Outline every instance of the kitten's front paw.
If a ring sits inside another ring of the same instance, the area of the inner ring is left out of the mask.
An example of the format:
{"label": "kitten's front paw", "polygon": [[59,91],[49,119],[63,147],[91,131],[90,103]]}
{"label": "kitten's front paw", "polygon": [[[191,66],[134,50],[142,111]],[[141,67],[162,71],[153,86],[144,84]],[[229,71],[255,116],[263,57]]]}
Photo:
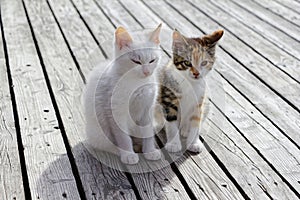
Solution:
{"label": "kitten's front paw", "polygon": [[129,165],[136,164],[137,164],[139,160],[138,154],[137,154],[133,152],[122,152],[120,158],[121,156],[121,161],[125,164],[131,164]]}
{"label": "kitten's front paw", "polygon": [[203,149],[204,147],[201,141],[198,141],[190,145],[187,149],[192,152],[196,153],[200,153]]}
{"label": "kitten's front paw", "polygon": [[190,130],[188,126],[187,125],[183,125],[183,126],[180,131],[180,135],[184,137],[188,137]]}
{"label": "kitten's front paw", "polygon": [[176,152],[179,152],[180,151],[182,147],[181,148],[181,143],[168,143],[165,145],[165,149],[166,148],[168,152],[174,152],[172,153]]}
{"label": "kitten's front paw", "polygon": [[157,149],[151,152],[145,153],[144,152],[144,157],[148,160],[159,160],[161,157],[161,151]]}

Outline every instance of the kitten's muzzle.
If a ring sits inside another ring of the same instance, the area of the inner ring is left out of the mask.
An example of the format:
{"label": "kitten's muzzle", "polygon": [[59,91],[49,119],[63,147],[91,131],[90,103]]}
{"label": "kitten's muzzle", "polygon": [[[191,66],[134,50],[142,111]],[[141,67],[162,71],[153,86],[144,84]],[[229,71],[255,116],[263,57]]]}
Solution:
{"label": "kitten's muzzle", "polygon": [[195,79],[199,78],[200,74],[198,70],[196,68],[192,67],[191,66],[191,70],[190,70],[192,73]]}
{"label": "kitten's muzzle", "polygon": [[149,68],[149,66],[147,65],[142,65],[142,69],[143,73],[145,76],[149,76],[151,74]]}

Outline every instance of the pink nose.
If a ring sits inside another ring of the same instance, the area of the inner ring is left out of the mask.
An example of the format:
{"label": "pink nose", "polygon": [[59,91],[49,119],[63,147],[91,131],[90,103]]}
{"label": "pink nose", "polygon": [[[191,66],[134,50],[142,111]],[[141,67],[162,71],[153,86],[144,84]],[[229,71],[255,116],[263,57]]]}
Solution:
{"label": "pink nose", "polygon": [[144,75],[146,76],[150,75],[150,72],[148,71],[143,71]]}

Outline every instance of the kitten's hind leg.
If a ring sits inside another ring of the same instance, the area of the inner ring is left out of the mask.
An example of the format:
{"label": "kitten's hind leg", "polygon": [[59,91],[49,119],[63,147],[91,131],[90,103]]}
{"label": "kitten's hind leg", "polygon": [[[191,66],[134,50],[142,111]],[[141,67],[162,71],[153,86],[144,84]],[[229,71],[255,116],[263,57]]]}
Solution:
{"label": "kitten's hind leg", "polygon": [[178,124],[177,120],[173,120],[175,121],[166,121],[165,128],[166,128],[167,142],[165,146],[166,150],[170,152],[179,152],[181,149],[182,148],[180,138]]}

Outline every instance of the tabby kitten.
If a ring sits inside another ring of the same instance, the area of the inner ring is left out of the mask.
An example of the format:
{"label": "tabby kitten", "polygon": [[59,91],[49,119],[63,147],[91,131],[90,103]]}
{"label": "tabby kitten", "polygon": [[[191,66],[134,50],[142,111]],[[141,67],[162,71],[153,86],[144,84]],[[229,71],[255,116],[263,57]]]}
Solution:
{"label": "tabby kitten", "polygon": [[142,150],[146,159],[153,160],[161,159],[161,152],[155,148],[154,133],[152,123],[148,125],[152,115],[152,107],[156,101],[158,90],[156,84],[156,75],[155,70],[159,65],[161,54],[159,48],[159,38],[161,27],[161,23],[156,29],[149,34],[141,35],[143,39],[139,40],[133,40],[129,33],[122,27],[117,28],[115,35],[114,51],[115,49],[114,59],[110,64],[102,63],[91,72],[88,80],[84,96],[84,100],[86,124],[86,139],[85,144],[92,153],[94,149],[114,153],[120,156],[122,162],[126,164],[134,164],[138,162],[139,158],[133,148],[133,137],[142,139]]}
{"label": "tabby kitten", "polygon": [[205,77],[212,68],[215,61],[215,49],[217,43],[223,34],[223,30],[219,30],[209,35],[197,38],[189,38],[182,35],[179,31],[175,30],[173,33],[173,59],[163,71],[160,76],[160,92],[158,98],[158,100],[161,106],[166,120],[165,125],[165,129],[167,137],[167,141],[165,148],[170,152],[179,152],[182,148],[180,136],[186,137],[186,148],[192,152],[200,152],[203,146],[199,138],[201,121],[206,87]]}

